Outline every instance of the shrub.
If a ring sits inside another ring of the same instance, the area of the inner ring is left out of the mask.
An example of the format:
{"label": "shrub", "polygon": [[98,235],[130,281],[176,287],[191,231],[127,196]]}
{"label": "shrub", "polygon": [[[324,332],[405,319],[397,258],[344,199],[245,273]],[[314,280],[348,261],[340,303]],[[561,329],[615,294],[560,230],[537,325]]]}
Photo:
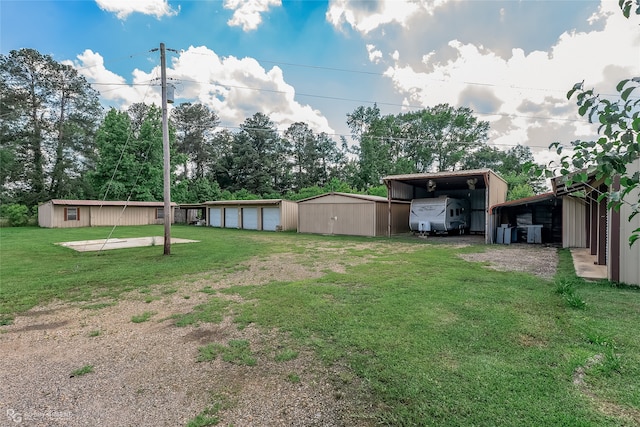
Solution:
{"label": "shrub", "polygon": [[27,225],[30,219],[29,210],[28,206],[17,204],[12,204],[5,208],[4,212],[8,220],[9,226],[14,226],[14,227]]}

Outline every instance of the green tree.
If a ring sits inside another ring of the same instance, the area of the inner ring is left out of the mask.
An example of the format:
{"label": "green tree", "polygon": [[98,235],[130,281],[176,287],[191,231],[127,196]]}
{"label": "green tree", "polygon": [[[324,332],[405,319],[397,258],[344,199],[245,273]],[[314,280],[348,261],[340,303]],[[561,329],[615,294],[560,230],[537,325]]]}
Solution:
{"label": "green tree", "polygon": [[97,94],[83,78],[72,67],[58,63],[50,56],[41,54],[33,49],[12,50],[8,55],[0,55],[0,73],[2,77],[0,87],[0,112],[3,118],[0,138],[1,142],[3,201],[10,197],[31,207],[49,198],[66,196],[77,191],[83,175],[92,164],[93,144],[93,135],[101,115]]}
{"label": "green tree", "polygon": [[439,104],[434,107],[425,109],[417,113],[419,117],[417,129],[411,136],[420,147],[415,151],[419,153],[428,152],[433,159],[433,166],[425,164],[430,159],[423,154],[418,160],[422,161],[422,166],[425,170],[434,169],[438,171],[452,171],[458,169],[466,154],[467,153],[480,147],[486,142],[489,128],[489,123],[485,121],[480,121],[474,116],[471,109],[464,107],[455,108],[447,104]]}
{"label": "green tree", "polygon": [[177,151],[185,155],[185,161],[183,165],[183,178],[203,178],[207,172],[213,158],[214,153],[213,144],[215,141],[213,136],[220,121],[216,114],[203,104],[182,103],[173,110],[171,114],[172,123],[176,130]]}
{"label": "green tree", "polygon": [[[585,89],[584,81],[575,85],[567,94],[568,99],[576,97],[578,112],[582,117],[587,117],[590,123],[599,123],[598,132],[600,136],[596,141],[572,141],[570,154],[561,157],[559,169],[569,185],[575,182],[586,182],[593,173],[598,180],[602,179],[611,190],[600,195],[599,200],[608,199],[610,208],[619,210],[623,202],[631,206],[630,220],[640,212],[640,198],[632,192],[640,187],[640,172],[630,173],[627,167],[640,158],[640,98],[636,97],[640,90],[640,76],[620,81],[616,87],[619,96],[613,100],[601,96],[593,89]],[[635,17],[640,17],[640,1],[618,0],[624,17],[630,18],[634,2],[636,4]],[[632,233],[629,239],[630,245],[640,239],[640,227]],[[558,141],[550,145],[558,154],[562,155],[564,148]],[[615,177],[619,177],[620,188],[614,190],[612,186]],[[546,177],[554,176],[554,170],[546,169]]]}
{"label": "green tree", "polygon": [[[108,112],[102,125],[99,129],[96,138],[98,157],[96,164],[95,171],[90,177],[101,199],[113,200],[157,201],[164,199],[163,182],[163,155],[162,114],[160,108],[152,105],[148,109],[146,119],[141,123],[137,138],[133,136],[131,116],[127,113],[112,109]],[[175,163],[180,163],[182,159],[173,151],[172,156],[172,170],[175,170]],[[175,139],[170,131],[170,143]],[[172,175],[172,182],[176,181]]]}
{"label": "green tree", "polygon": [[242,124],[240,132],[234,135],[231,149],[233,162],[231,169],[229,173],[232,182],[230,187],[231,191],[246,190],[254,194],[262,194],[273,193],[280,185],[281,174],[277,174],[277,168],[283,165],[275,165],[279,139],[274,123],[265,114],[257,113]]}

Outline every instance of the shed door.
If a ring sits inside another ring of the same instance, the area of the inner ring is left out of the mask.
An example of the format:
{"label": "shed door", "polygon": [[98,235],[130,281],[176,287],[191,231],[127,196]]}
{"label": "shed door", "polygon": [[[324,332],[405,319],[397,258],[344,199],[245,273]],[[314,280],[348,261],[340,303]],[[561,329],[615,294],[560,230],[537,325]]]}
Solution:
{"label": "shed door", "polygon": [[242,208],[242,225],[244,229],[257,230],[258,228],[258,208]]}
{"label": "shed door", "polygon": [[210,208],[209,212],[210,224],[208,225],[215,227],[220,227],[222,226],[221,215],[221,208]]}
{"label": "shed door", "polygon": [[225,228],[238,228],[238,208],[225,208]]}
{"label": "shed door", "polygon": [[269,208],[263,208],[262,215],[262,219],[263,225],[262,229],[268,231],[276,231],[276,227],[280,224],[280,208]]}

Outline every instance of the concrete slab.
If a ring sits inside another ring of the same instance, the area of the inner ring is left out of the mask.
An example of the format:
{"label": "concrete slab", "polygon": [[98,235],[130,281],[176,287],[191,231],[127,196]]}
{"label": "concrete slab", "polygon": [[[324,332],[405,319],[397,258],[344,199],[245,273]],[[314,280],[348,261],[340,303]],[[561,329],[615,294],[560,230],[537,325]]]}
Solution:
{"label": "concrete slab", "polygon": [[600,265],[596,264],[596,256],[590,254],[589,248],[572,248],[571,251],[574,266],[577,276],[581,277],[587,280],[607,280],[607,265]]}
{"label": "concrete slab", "polygon": [[[80,241],[68,242],[62,242],[56,244],[70,248],[79,252],[96,251],[149,246],[164,246],[164,236],[150,236],[152,237],[132,238],[116,238]],[[171,237],[171,244],[200,242],[196,240],[181,239]]]}

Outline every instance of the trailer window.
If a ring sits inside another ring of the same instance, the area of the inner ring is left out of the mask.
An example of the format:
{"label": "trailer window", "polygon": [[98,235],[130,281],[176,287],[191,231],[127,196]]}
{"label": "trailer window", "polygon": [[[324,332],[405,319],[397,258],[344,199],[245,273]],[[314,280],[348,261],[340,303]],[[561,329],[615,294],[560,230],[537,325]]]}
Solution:
{"label": "trailer window", "polygon": [[459,216],[460,214],[460,209],[458,208],[456,208],[456,216]]}
{"label": "trailer window", "polygon": [[164,208],[157,208],[156,211],[156,219],[164,219]]}
{"label": "trailer window", "polygon": [[454,216],[454,212],[453,209],[450,209],[450,216],[453,217]]}

